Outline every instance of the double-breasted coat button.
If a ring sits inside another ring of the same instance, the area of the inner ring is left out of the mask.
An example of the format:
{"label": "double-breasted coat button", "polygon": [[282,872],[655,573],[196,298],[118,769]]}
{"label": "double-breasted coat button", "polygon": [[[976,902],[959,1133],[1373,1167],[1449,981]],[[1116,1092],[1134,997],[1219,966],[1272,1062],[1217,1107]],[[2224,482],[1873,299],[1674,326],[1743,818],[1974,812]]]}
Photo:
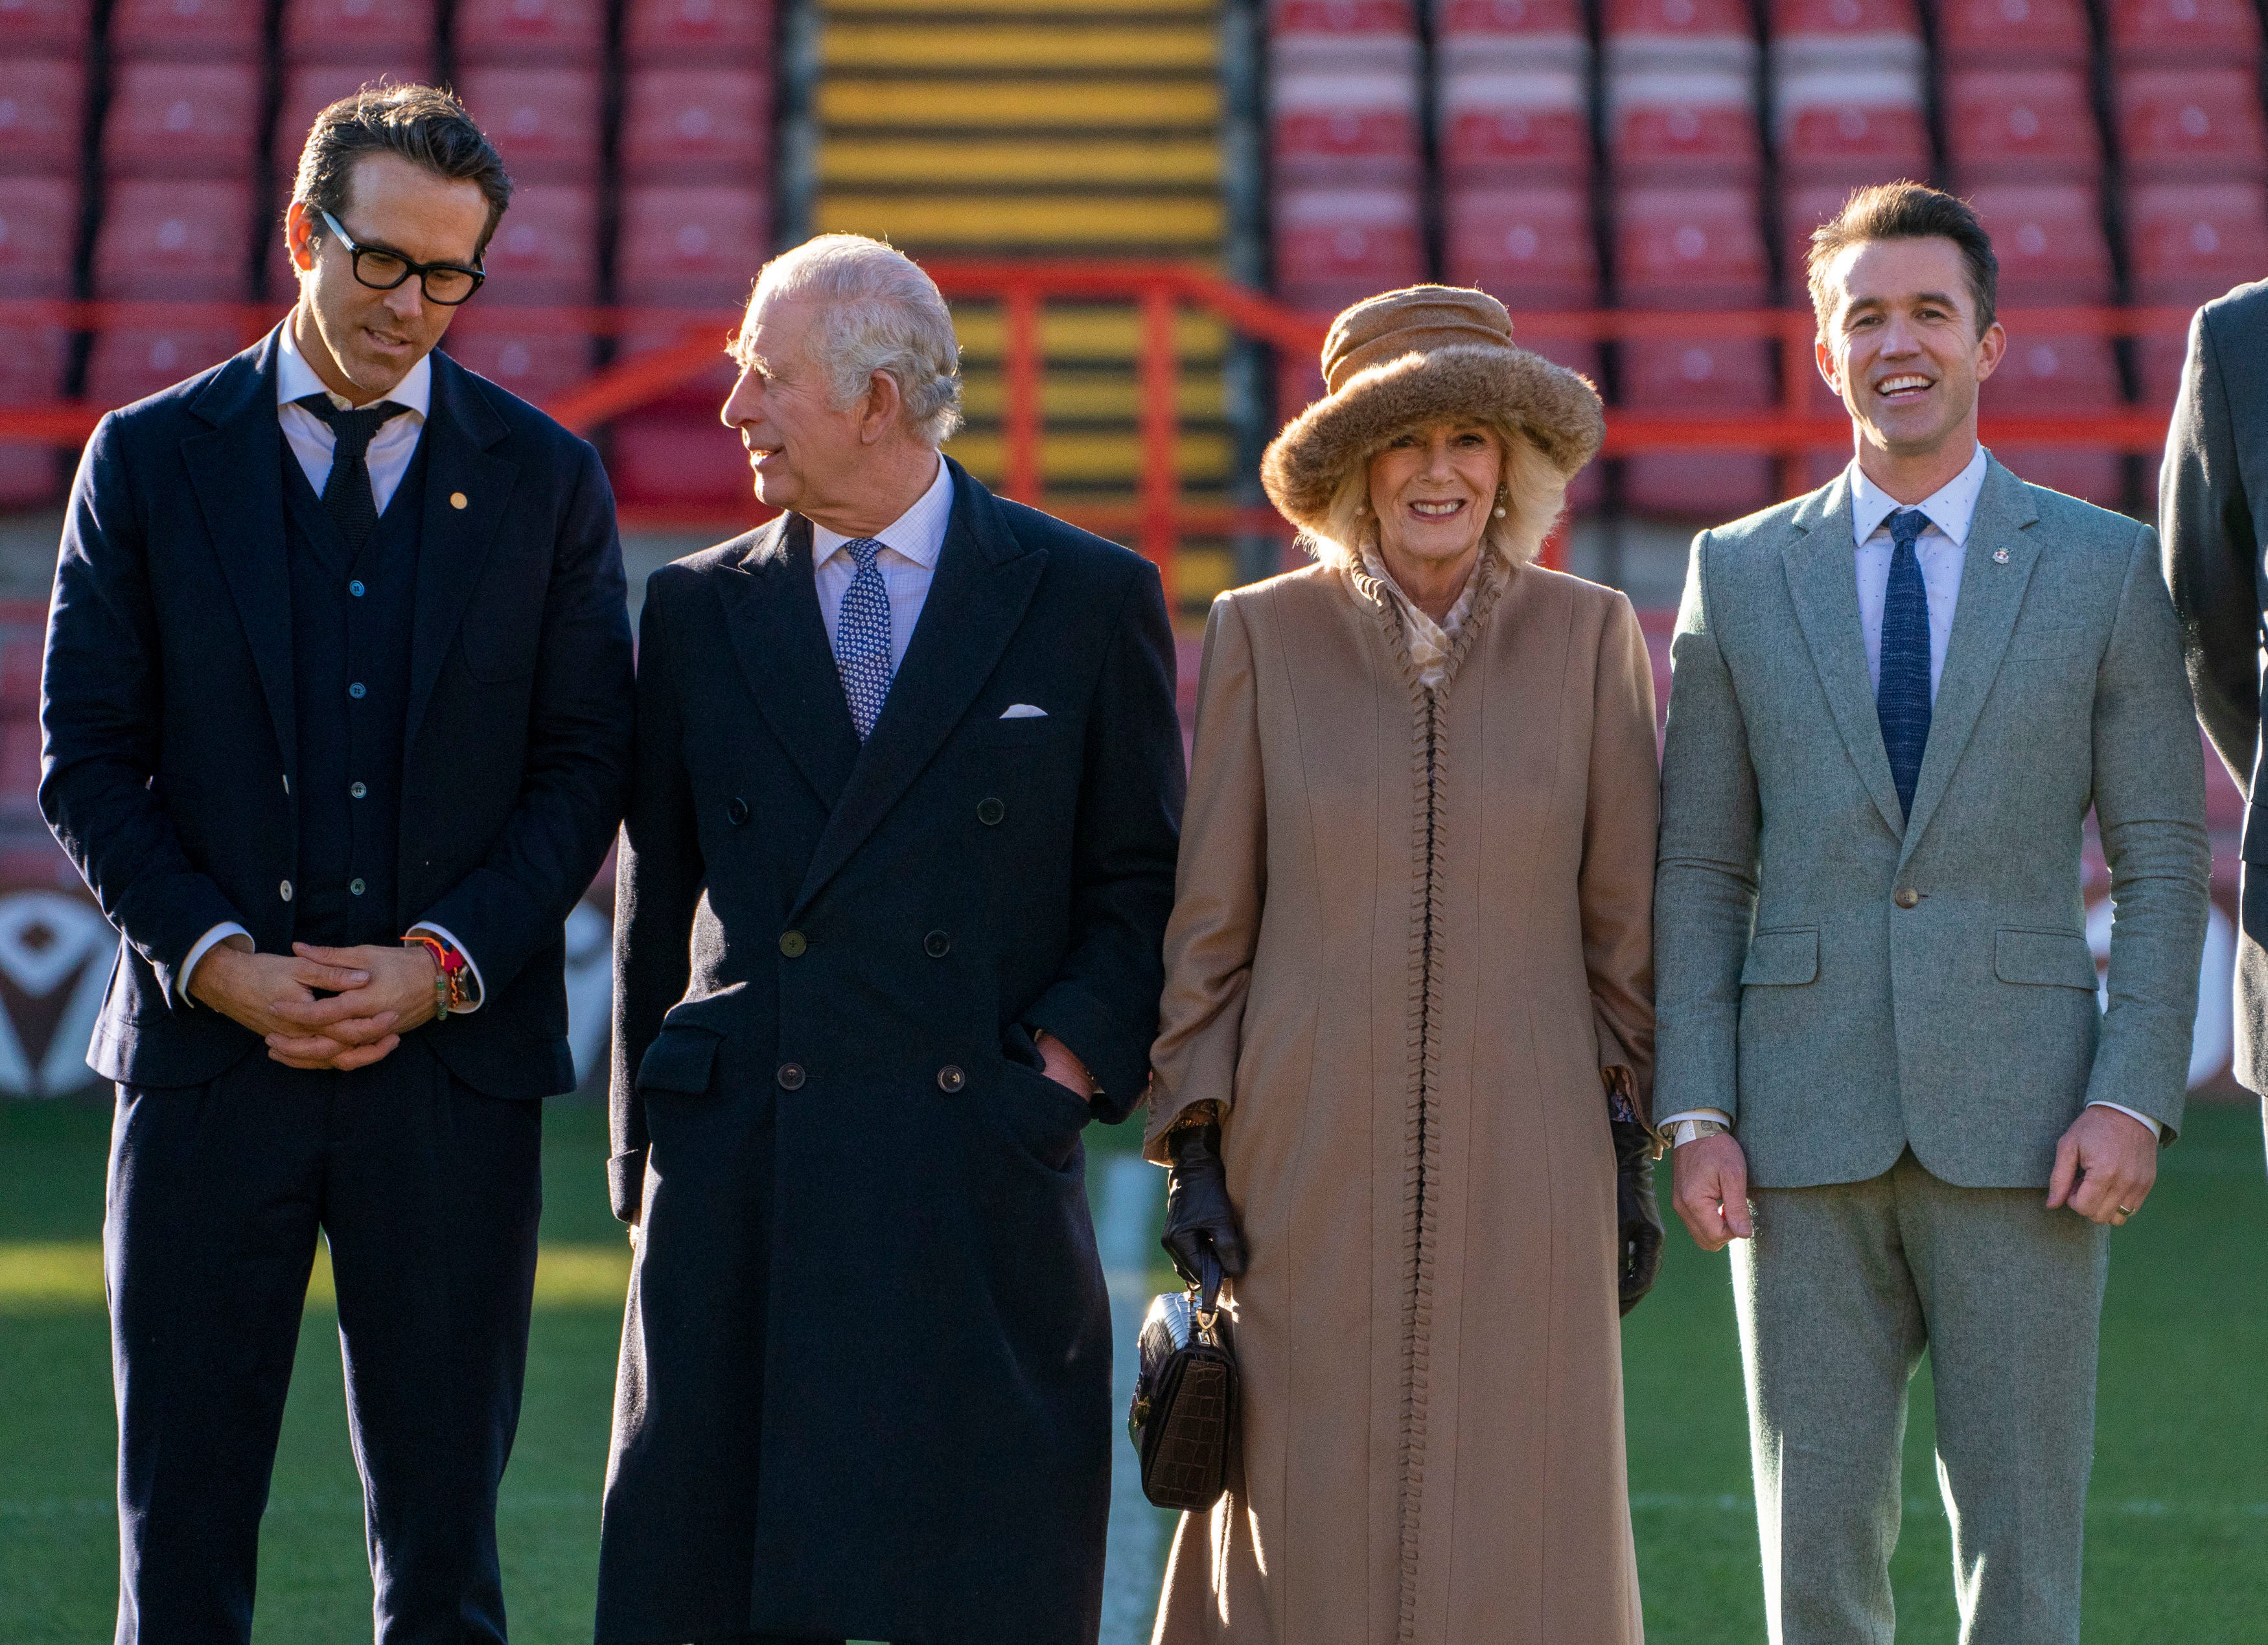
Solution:
{"label": "double-breasted coat button", "polygon": [[924,939],[924,951],[932,958],[943,958],[952,947],[949,934],[941,929],[930,932]]}
{"label": "double-breasted coat button", "polygon": [[780,1065],[776,1076],[778,1087],[790,1091],[799,1090],[806,1083],[806,1075],[804,1066],[793,1061]]}
{"label": "double-breasted coat button", "polygon": [[727,804],[726,812],[729,822],[735,826],[744,825],[748,819],[750,814],[749,808],[744,798],[735,796]]}
{"label": "double-breasted coat button", "polygon": [[1898,908],[1910,910],[1917,907],[1921,900],[1920,894],[1914,887],[1900,887],[1895,893],[1894,901]]}
{"label": "double-breasted coat button", "polygon": [[957,1093],[964,1088],[967,1082],[965,1074],[959,1066],[948,1064],[940,1069],[937,1076],[937,1083],[940,1090],[948,1094]]}
{"label": "double-breasted coat button", "polygon": [[988,797],[980,802],[976,813],[979,822],[987,826],[998,826],[1005,819],[1005,810],[1004,802],[996,797]]}
{"label": "double-breasted coat button", "polygon": [[291,900],[293,896],[293,887],[291,882],[287,879],[280,883],[279,894],[282,900],[288,902]]}
{"label": "double-breasted coat button", "polygon": [[792,929],[783,934],[778,942],[779,951],[785,958],[793,958],[801,957],[807,950],[807,940],[802,932]]}

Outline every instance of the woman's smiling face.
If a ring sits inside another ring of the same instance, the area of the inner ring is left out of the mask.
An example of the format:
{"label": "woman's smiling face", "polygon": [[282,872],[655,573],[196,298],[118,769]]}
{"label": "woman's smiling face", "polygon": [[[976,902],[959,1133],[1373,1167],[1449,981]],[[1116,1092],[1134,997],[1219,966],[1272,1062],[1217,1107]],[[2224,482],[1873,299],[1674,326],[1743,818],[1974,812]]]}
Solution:
{"label": "woman's smiling face", "polygon": [[1380,549],[1390,562],[1397,557],[1441,565],[1475,554],[1496,506],[1503,459],[1498,439],[1486,425],[1472,421],[1427,423],[1398,437],[1368,461],[1368,501],[1380,523]]}

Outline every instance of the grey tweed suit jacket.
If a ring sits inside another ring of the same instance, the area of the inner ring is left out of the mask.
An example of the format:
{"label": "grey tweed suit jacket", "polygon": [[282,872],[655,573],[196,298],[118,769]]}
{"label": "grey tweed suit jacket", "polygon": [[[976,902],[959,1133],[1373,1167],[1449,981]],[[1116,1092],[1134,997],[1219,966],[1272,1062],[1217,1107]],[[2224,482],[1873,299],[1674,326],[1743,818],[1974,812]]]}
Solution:
{"label": "grey tweed suit jacket", "polygon": [[[1756,1186],[1786,1188],[1861,1181],[1889,1170],[1907,1146],[1934,1176],[1961,1187],[2043,1186],[2059,1135],[2090,1099],[2109,1099],[2161,1121],[2169,1140],[2181,1121],[2208,892],[2202,764],[2172,612],[2150,528],[2019,480],[1993,460],[1978,501],[1911,819],[1904,816],[1880,733],[1859,625],[1848,480],[1696,539],[1674,646],[1656,896],[1658,1113],[1709,1105],[1732,1113]],[[2082,822],[2095,808],[2116,903],[2105,1013],[2083,922]]]}

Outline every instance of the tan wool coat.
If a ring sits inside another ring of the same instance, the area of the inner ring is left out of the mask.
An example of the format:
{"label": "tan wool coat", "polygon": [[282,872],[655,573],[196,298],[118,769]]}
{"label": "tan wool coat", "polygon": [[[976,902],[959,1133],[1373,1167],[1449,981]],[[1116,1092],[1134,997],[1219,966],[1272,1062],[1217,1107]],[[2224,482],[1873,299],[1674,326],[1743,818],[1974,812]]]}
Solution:
{"label": "tan wool coat", "polygon": [[1616,1270],[1616,1178],[1602,1069],[1625,1068],[1646,1091],[1653,1042],[1650,911],[1658,801],[1652,676],[1638,621],[1623,595],[1567,576],[1491,562],[1438,694],[1418,685],[1390,598],[1363,572],[1322,564],[1221,597],[1207,633],[1146,1150],[1162,1161],[1166,1127],[1192,1101],[1224,1104],[1223,1154],[1251,1266],[1233,1285],[1233,1345],[1244,1377],[1241,1472],[1209,1517],[1182,1516],[1155,1632],[1160,1645],[1635,1645],[1643,1636],[1626,1486]]}

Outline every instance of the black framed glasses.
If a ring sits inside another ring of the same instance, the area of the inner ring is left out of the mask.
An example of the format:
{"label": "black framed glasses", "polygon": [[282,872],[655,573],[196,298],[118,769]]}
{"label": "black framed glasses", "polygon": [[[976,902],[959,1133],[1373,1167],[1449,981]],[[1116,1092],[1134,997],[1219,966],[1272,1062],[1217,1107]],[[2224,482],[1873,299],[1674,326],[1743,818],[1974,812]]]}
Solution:
{"label": "black framed glasses", "polygon": [[424,299],[442,306],[456,306],[468,300],[484,283],[485,275],[481,269],[448,262],[418,263],[394,251],[358,246],[328,209],[318,213],[350,254],[356,280],[369,289],[382,290],[395,289],[414,275],[419,278]]}

